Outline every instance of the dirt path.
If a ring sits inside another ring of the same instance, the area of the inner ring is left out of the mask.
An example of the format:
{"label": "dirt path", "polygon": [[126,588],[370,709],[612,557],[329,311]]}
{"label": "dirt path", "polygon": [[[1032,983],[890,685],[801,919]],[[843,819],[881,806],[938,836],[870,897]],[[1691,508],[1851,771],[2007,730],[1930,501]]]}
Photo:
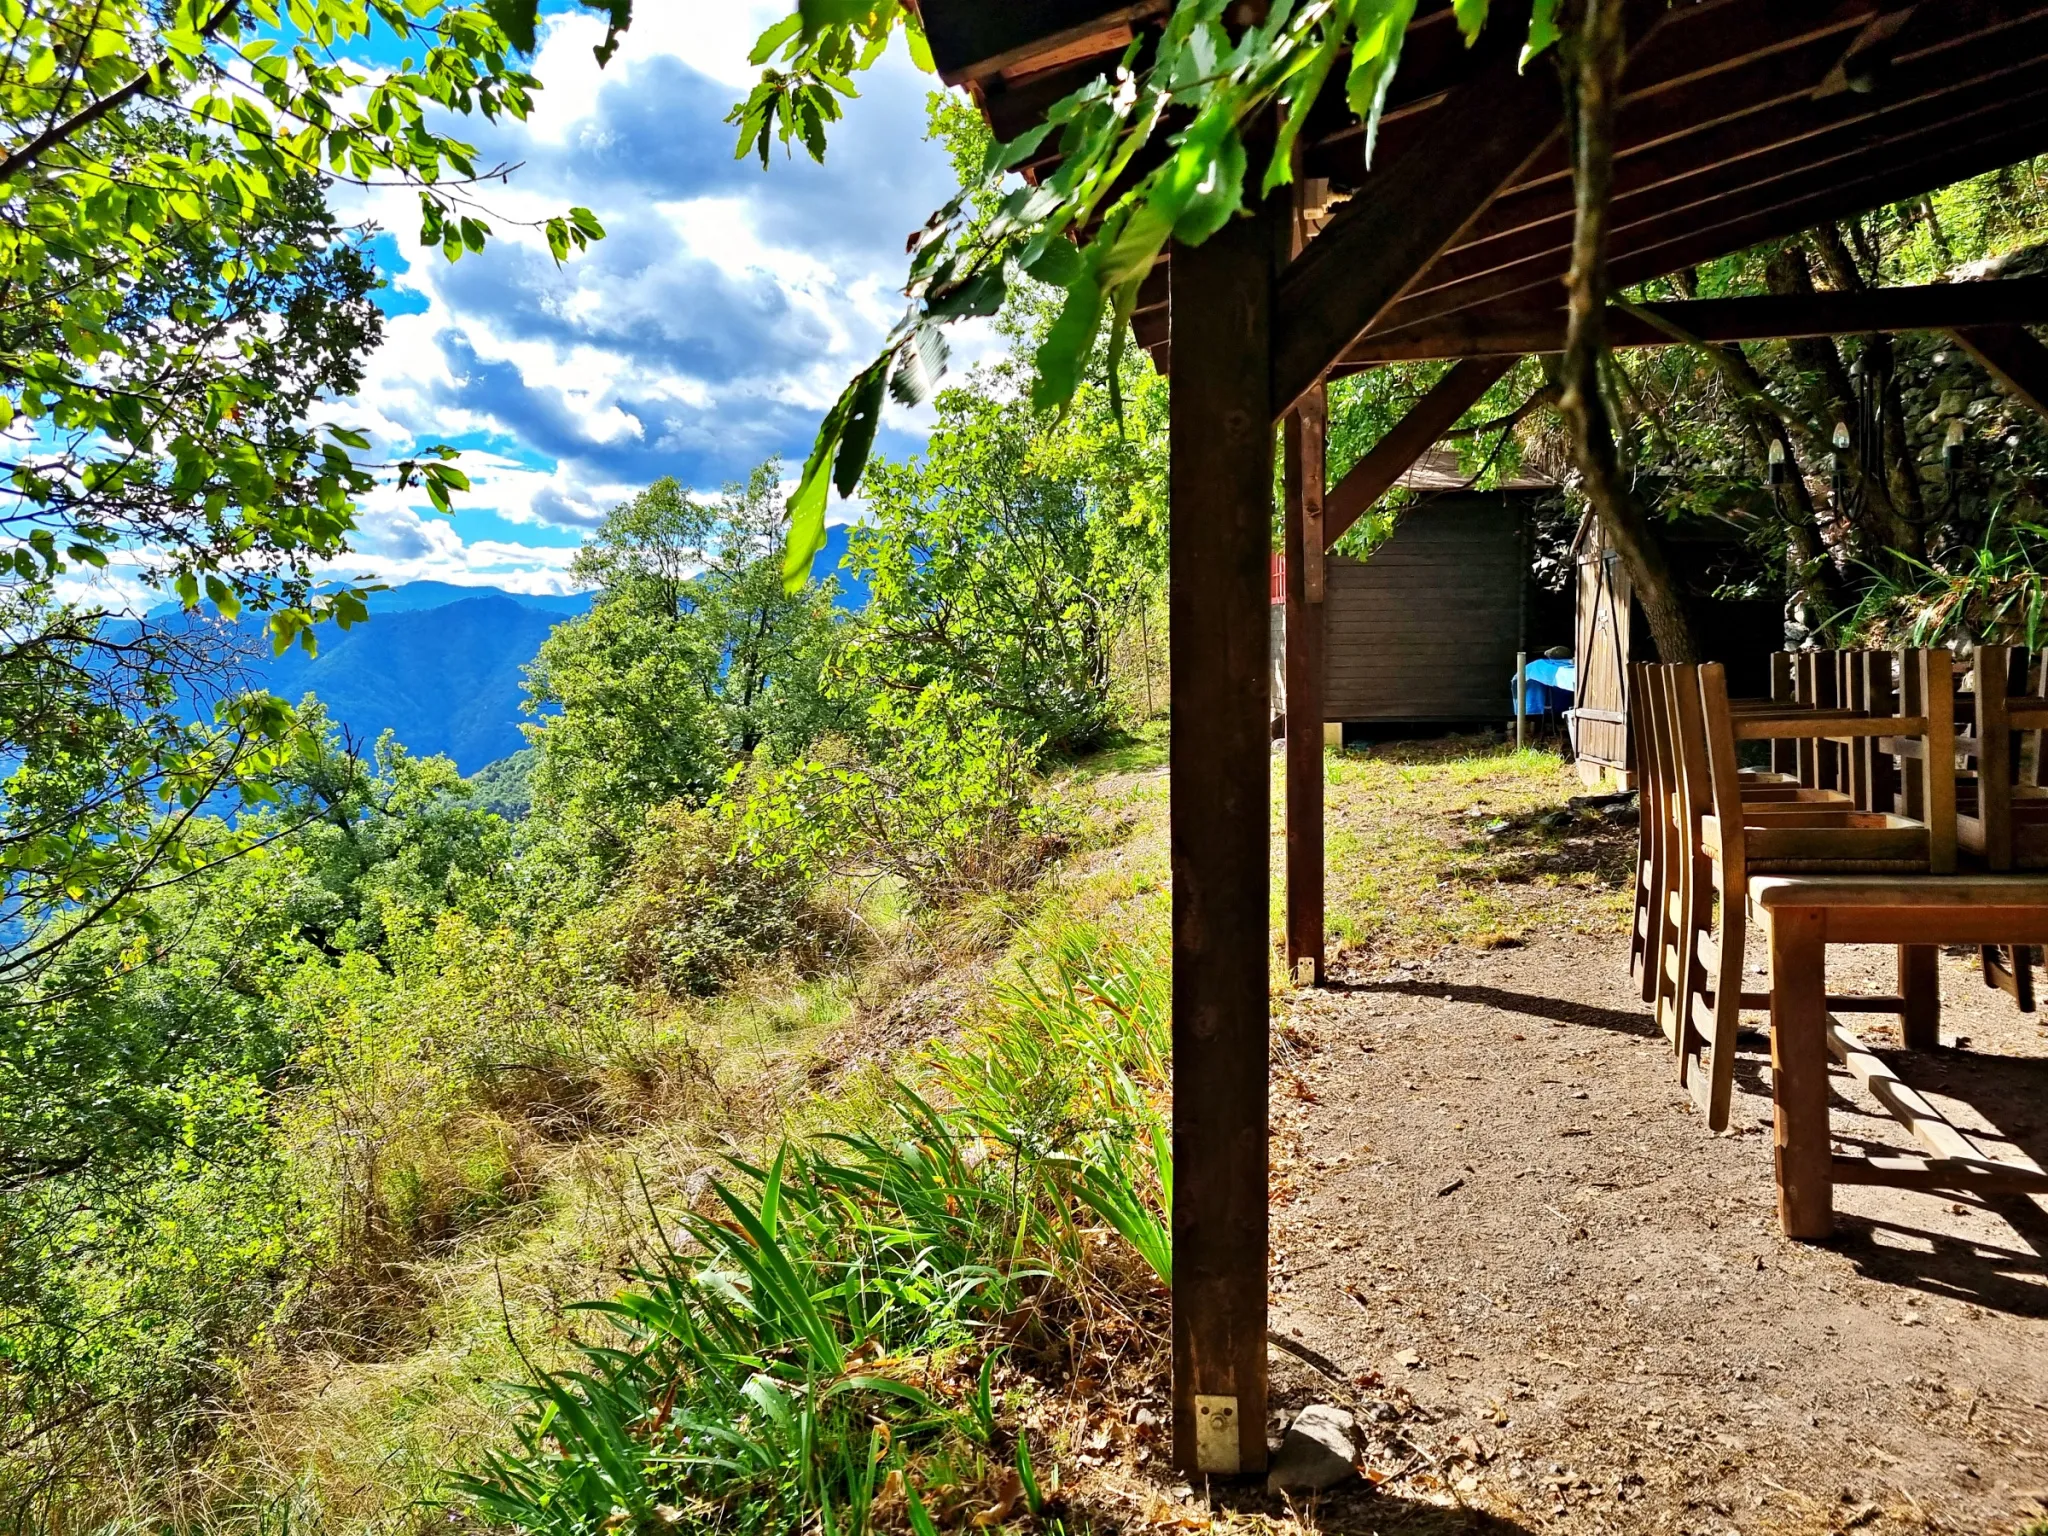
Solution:
{"label": "dirt path", "polygon": [[[2014,1531],[2048,1515],[2048,1214],[2031,1200],[1982,1206],[1893,1191],[1842,1190],[1836,1243],[1801,1247],[1778,1236],[1771,1179],[1767,1061],[1753,1049],[1741,1061],[1733,1132],[1711,1137],[1678,1085],[1670,1052],[1633,993],[1622,940],[1569,935],[1387,971],[1340,972],[1333,990],[1301,995],[1279,1045],[1275,1082],[1274,1325],[1356,1378],[1358,1402],[1378,1418],[1384,1492],[1341,1496],[1317,1512],[1325,1528],[1712,1532],[1870,1530]],[[1996,1131],[2048,1159],[2048,1030],[1981,986],[1971,957],[1943,957],[1944,1039],[1968,1049],[1892,1057],[1898,1070],[1970,1128]],[[1838,1074],[1834,1129],[1841,1142],[1911,1146],[1890,1119]],[[1289,1408],[1343,1394],[1314,1370],[1275,1353],[1276,1402]],[[1831,987],[1881,991],[1890,952],[1838,951]],[[1897,1037],[1869,1016],[1862,1031],[1874,1045]]]}

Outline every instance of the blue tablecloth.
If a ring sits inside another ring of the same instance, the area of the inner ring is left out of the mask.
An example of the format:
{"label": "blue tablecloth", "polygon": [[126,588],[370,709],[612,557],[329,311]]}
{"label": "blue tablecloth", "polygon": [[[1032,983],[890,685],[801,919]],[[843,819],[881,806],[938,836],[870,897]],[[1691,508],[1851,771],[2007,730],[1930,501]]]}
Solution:
{"label": "blue tablecloth", "polygon": [[[1531,660],[1525,669],[1526,713],[1533,715],[1559,714],[1571,707],[1575,691],[1575,661],[1540,658]],[[1514,679],[1510,677],[1510,706],[1512,710]]]}

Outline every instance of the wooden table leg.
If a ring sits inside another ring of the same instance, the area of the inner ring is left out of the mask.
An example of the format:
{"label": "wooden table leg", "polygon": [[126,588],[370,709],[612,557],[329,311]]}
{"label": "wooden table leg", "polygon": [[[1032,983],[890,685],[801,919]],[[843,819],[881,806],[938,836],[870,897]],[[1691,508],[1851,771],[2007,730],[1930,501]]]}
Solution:
{"label": "wooden table leg", "polygon": [[1903,1002],[1902,1027],[1903,1042],[1907,1049],[1938,1049],[1940,1008],[1938,974],[1939,947],[1927,945],[1901,945],[1898,949],[1899,991]]}
{"label": "wooden table leg", "polygon": [[1774,1110],[1774,1153],[1782,1230],[1788,1238],[1821,1241],[1832,1235],[1832,1192],[1828,1062],[1824,971],[1826,915],[1822,909],[1776,909],[1767,920],[1772,989],[1771,1034]]}

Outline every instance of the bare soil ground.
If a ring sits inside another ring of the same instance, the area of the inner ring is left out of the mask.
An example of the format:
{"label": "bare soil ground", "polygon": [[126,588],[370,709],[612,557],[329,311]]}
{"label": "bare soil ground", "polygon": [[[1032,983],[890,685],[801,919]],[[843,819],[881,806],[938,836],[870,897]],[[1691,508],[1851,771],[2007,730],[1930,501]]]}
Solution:
{"label": "bare soil ground", "polygon": [[[1288,1143],[1274,1225],[1274,1325],[1359,1378],[1386,1421],[1381,1471],[1530,1529],[1675,1531],[2016,1530],[2048,1511],[2048,1214],[2032,1200],[1987,1204],[1865,1188],[1838,1193],[1838,1240],[1819,1248],[1779,1237],[1771,1172],[1767,1058],[1745,1054],[1733,1133],[1712,1137],[1677,1084],[1673,1059],[1628,982],[1625,943],[1573,936],[1396,971],[1355,971],[1299,1003],[1274,1113]],[[1945,1051],[1891,1056],[1897,1070],[1966,1126],[2048,1156],[2048,1030],[1981,985],[1973,957],[1944,957]],[[1834,1128],[1841,1143],[1911,1148],[1910,1139],[1846,1077],[1838,1077]],[[1843,951],[1831,987],[1881,991],[1890,952]],[[1325,1379],[1291,1362],[1275,1378],[1288,1405],[1333,1395]],[[1379,1526],[1390,1501],[1366,1498],[1366,1529]]]}
{"label": "bare soil ground", "polygon": [[[1367,1421],[1373,1482],[1293,1506],[1258,1489],[1186,1489],[1156,1481],[1157,1455],[1095,1473],[1095,1510],[1141,1524],[1251,1523],[1337,1532],[1672,1532],[2048,1532],[2048,1439],[2048,1209],[2030,1199],[1988,1203],[1866,1188],[1837,1191],[1838,1235],[1830,1245],[1796,1245],[1779,1236],[1772,1179],[1768,1051],[1760,1034],[1743,1051],[1732,1132],[1711,1136],[1678,1083],[1674,1059],[1628,978],[1622,915],[1634,829],[1548,813],[1572,788],[1561,773],[1542,794],[1512,758],[1494,775],[1420,751],[1395,772],[1333,763],[1330,817],[1414,842],[1394,903],[1485,904],[1484,923],[1387,921],[1341,955],[1327,990],[1276,994],[1272,1324],[1299,1354],[1273,1350],[1274,1435],[1310,1401],[1345,1403]],[[1899,1072],[1992,1150],[2004,1143],[2048,1161],[2048,1028],[1981,984],[1974,952],[1942,958],[1943,1051],[1906,1054],[1883,1015],[1851,1021]],[[1911,1138],[1840,1073],[1833,1122],[1839,1145],[1912,1149]],[[1892,991],[1891,950],[1831,951],[1831,991]],[[1514,822],[1475,825],[1474,800]]]}
{"label": "bare soil ground", "polygon": [[[1326,1371],[1334,1364],[1374,1427],[1380,1492],[1339,1497],[1315,1516],[1328,1529],[1436,1528],[1678,1532],[2019,1531],[2048,1516],[2048,1210],[2034,1200],[1962,1201],[1871,1188],[1838,1191],[1838,1238],[1827,1246],[1794,1245],[1779,1236],[1772,1179],[1768,1053],[1760,1034],[1743,1054],[1732,1132],[1711,1136],[1678,1083],[1672,1053],[1640,1003],[1613,920],[1560,922],[1555,881],[1522,896],[1524,945],[1444,947],[1433,960],[1377,963],[1355,953],[1324,992],[1297,994],[1275,1056],[1274,1328],[1324,1360],[1322,1373],[1276,1352],[1277,1406],[1344,1397]],[[1905,1054],[1884,1016],[1860,1016],[1863,1037],[1980,1141],[2048,1158],[2048,1028],[1981,983],[1974,952],[1943,956],[1944,1050]],[[1595,872],[1612,891],[1634,833],[1580,823],[1552,834],[1550,862]],[[1840,1145],[1913,1150],[1910,1136],[1839,1073],[1833,1125]],[[1831,954],[1832,990],[1892,991],[1893,952],[1850,948]]]}

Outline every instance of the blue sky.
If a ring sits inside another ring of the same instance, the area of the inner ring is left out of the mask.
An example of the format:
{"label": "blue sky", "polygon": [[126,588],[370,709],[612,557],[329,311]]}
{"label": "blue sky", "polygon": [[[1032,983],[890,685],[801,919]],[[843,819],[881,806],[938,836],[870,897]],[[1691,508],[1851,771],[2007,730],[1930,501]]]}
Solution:
{"label": "blue sky", "polygon": [[[458,446],[475,488],[451,519],[431,512],[424,499],[385,490],[365,499],[355,554],[336,573],[392,582],[426,578],[537,590],[561,588],[569,553],[607,508],[663,474],[708,493],[775,453],[800,463],[820,416],[900,311],[905,239],[953,190],[944,150],[924,141],[925,101],[936,80],[916,73],[900,50],[863,82],[821,168],[805,158],[737,161],[724,116],[755,74],[745,57],[757,32],[787,9],[787,0],[642,8],[616,57],[601,71],[591,57],[602,23],[578,14],[549,21],[533,68],[546,87],[527,125],[464,124],[483,164],[518,164],[509,185],[486,192],[501,232],[487,252],[452,264],[418,246],[417,201],[398,191],[336,198],[345,217],[375,219],[389,324],[360,396],[334,410],[392,456],[441,440]],[[509,224],[588,205],[609,237],[557,269],[538,234]],[[922,443],[921,419],[892,409],[880,446],[898,456]]]}

